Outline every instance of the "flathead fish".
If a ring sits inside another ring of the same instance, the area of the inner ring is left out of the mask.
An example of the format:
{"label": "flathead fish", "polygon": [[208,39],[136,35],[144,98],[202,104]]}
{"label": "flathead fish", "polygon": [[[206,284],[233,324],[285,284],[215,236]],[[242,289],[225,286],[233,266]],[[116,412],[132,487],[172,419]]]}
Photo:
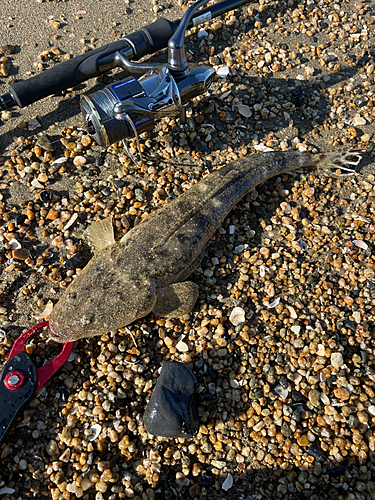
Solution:
{"label": "flathead fish", "polygon": [[191,311],[197,299],[199,288],[197,284],[186,280],[199,264],[208,241],[231,210],[251,189],[268,179],[288,171],[306,167],[319,167],[326,170],[339,168],[350,171],[360,160],[359,150],[314,154],[295,152],[271,152],[257,154],[234,161],[213,172],[174,200],[154,212],[131,230],[116,244],[111,218],[94,222],[86,231],[96,249],[96,253],[83,270],[68,287],[52,311],[50,318],[50,334],[53,339],[60,342],[71,341],[115,331],[152,312],[159,316],[170,317],[179,317]]}

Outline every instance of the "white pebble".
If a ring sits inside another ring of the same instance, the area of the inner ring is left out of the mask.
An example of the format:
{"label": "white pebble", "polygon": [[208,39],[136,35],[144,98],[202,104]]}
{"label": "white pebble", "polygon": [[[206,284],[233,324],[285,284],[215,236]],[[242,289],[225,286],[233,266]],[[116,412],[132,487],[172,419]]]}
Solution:
{"label": "white pebble", "polygon": [[188,350],[188,345],[184,342],[181,339],[176,345],[176,349],[180,352],[187,352]]}
{"label": "white pebble", "polygon": [[78,166],[82,166],[86,163],[87,159],[82,156],[76,156],[73,161],[74,165]]}
{"label": "white pebble", "polygon": [[217,73],[221,78],[225,78],[229,73],[229,67],[225,66],[217,69]]}
{"label": "white pebble", "polygon": [[331,363],[334,368],[339,369],[340,369],[344,362],[342,354],[338,352],[333,352],[331,355]]}

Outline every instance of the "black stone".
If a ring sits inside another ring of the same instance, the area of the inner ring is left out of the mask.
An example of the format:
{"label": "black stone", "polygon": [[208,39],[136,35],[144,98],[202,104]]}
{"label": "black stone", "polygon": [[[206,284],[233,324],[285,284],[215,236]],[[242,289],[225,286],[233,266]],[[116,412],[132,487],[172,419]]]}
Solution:
{"label": "black stone", "polygon": [[196,394],[196,378],[186,365],[173,361],[165,364],[151,397],[144,414],[144,424],[147,432],[154,435],[171,438],[193,438],[197,433],[199,429],[198,416],[198,406]]}
{"label": "black stone", "polygon": [[25,221],[26,221],[27,217],[27,216],[23,214],[20,214],[15,217],[15,226],[18,227],[22,226]]}
{"label": "black stone", "polygon": [[67,269],[73,269],[81,265],[83,261],[81,256],[79,255],[81,254],[76,253],[69,259],[64,263],[64,268]]}
{"label": "black stone", "polygon": [[297,391],[292,391],[291,394],[292,399],[293,403],[303,403],[306,401],[306,397],[304,395]]}
{"label": "black stone", "polygon": [[101,189],[101,193],[105,196],[109,196],[111,192],[109,188],[107,187],[103,187],[105,188]]}
{"label": "black stone", "polygon": [[210,153],[211,152],[207,145],[204,141],[198,140],[194,142],[193,145],[196,150],[206,153]]}
{"label": "black stone", "polygon": [[114,186],[118,189],[123,187],[125,186],[125,182],[122,180],[113,180],[113,182]]}
{"label": "black stone", "polygon": [[106,156],[106,152],[101,152],[95,159],[95,165],[98,167],[102,166],[105,160]]}
{"label": "black stone", "polygon": [[45,191],[41,191],[39,195],[40,199],[43,203],[46,203],[50,201],[52,197],[52,193],[46,190]]}
{"label": "black stone", "polygon": [[256,214],[261,215],[265,215],[266,212],[264,207],[260,206],[255,206],[255,210]]}
{"label": "black stone", "polygon": [[356,331],[356,327],[353,322],[349,320],[345,320],[344,323],[345,327],[346,327],[352,330],[352,331]]}
{"label": "black stone", "polygon": [[326,460],[326,456],[323,452],[318,446],[314,445],[310,445],[307,449],[307,453],[311,455],[318,461],[322,461]]}

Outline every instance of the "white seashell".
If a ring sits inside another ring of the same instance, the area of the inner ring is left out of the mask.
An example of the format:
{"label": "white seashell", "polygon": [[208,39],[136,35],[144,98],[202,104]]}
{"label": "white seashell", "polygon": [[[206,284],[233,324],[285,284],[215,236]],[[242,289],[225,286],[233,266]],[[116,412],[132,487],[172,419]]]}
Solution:
{"label": "white seashell", "polygon": [[216,72],[221,78],[225,78],[229,73],[229,68],[228,66],[225,66],[218,68]]}
{"label": "white seashell", "polygon": [[240,307],[235,307],[232,311],[229,318],[230,322],[235,326],[245,321],[245,311]]}
{"label": "white seashell", "polygon": [[263,277],[265,276],[265,272],[266,270],[265,266],[261,265],[259,268],[259,273],[260,277],[264,278]]}
{"label": "white seashell", "polygon": [[74,224],[74,223],[78,217],[78,213],[75,212],[71,218],[69,220],[65,226],[64,225],[63,231],[65,231]]}
{"label": "white seashell", "polygon": [[11,494],[15,492],[15,489],[7,487],[3,487],[1,488],[0,489],[0,495]]}
{"label": "white seashell", "polygon": [[286,399],[288,397],[289,391],[289,390],[284,388],[280,385],[277,385],[274,390],[281,398]]}
{"label": "white seashell", "polygon": [[44,319],[50,315],[53,309],[53,303],[50,299],[47,304],[43,312],[39,314],[35,315],[32,316],[37,320]]}
{"label": "white seashell", "polygon": [[89,428],[92,433],[88,438],[89,441],[93,441],[97,439],[101,432],[102,428],[99,424],[95,424]]}
{"label": "white seashell", "polygon": [[255,145],[254,148],[256,151],[265,152],[270,152],[275,150],[272,148],[270,148],[263,144],[258,144],[260,145]]}
{"label": "white seashell", "polygon": [[322,357],[325,356],[325,348],[323,344],[318,344],[318,348],[316,353],[317,355]]}
{"label": "white seashell", "polygon": [[367,250],[368,248],[367,242],[366,244],[363,240],[353,240],[353,244],[359,248],[364,249],[362,250]]}
{"label": "white seashell", "polygon": [[271,309],[276,307],[279,303],[280,302],[280,298],[277,298],[272,302],[267,301],[263,304],[267,307]]}
{"label": "white seashell", "polygon": [[330,400],[326,394],[322,393],[320,394],[320,398],[323,403],[323,404],[327,406],[330,405]]}
{"label": "white seashell", "polygon": [[365,125],[366,123],[366,119],[360,116],[361,115],[356,115],[353,120],[355,126]]}
{"label": "white seashell", "polygon": [[219,98],[221,100],[223,100],[230,95],[232,91],[230,90],[222,94]]}
{"label": "white seashell", "polygon": [[232,388],[237,389],[239,386],[239,384],[237,380],[235,379],[231,379],[230,384]]}
{"label": "white seashell", "polygon": [[61,157],[53,161],[51,165],[65,163],[68,159],[65,157]]}
{"label": "white seashell", "polygon": [[35,119],[31,119],[28,123],[28,130],[31,131],[35,130],[37,128],[41,127],[41,124]]}
{"label": "white seashell", "polygon": [[225,480],[222,484],[222,489],[226,491],[228,491],[233,485],[233,478],[231,474],[228,474],[227,478]]}
{"label": "white seashell", "polygon": [[14,238],[13,238],[8,242],[11,250],[16,250],[21,248],[22,247],[20,243]]}
{"label": "white seashell", "polygon": [[241,103],[237,105],[238,110],[241,115],[247,118],[249,118],[252,114],[252,112],[249,106],[245,105]]}
{"label": "white seashell", "polygon": [[360,215],[358,214],[353,214],[353,219],[356,220],[360,220],[367,223],[371,223],[371,219],[368,218]]}
{"label": "white seashell", "polygon": [[31,185],[37,189],[45,189],[45,186],[44,185],[40,183],[38,179],[34,179],[31,183]]}

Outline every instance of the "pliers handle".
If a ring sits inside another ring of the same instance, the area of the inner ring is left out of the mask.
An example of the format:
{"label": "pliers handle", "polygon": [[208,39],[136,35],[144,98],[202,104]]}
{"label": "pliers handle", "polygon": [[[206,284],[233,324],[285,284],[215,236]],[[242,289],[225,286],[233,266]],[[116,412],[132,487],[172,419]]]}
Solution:
{"label": "pliers handle", "polygon": [[72,343],[65,343],[61,352],[42,367],[37,368],[30,357],[25,350],[26,343],[32,335],[42,328],[49,326],[49,322],[45,321],[36,325],[24,333],[17,339],[12,348],[0,376],[0,445],[20,410],[31,398],[68,359],[72,347]]}

